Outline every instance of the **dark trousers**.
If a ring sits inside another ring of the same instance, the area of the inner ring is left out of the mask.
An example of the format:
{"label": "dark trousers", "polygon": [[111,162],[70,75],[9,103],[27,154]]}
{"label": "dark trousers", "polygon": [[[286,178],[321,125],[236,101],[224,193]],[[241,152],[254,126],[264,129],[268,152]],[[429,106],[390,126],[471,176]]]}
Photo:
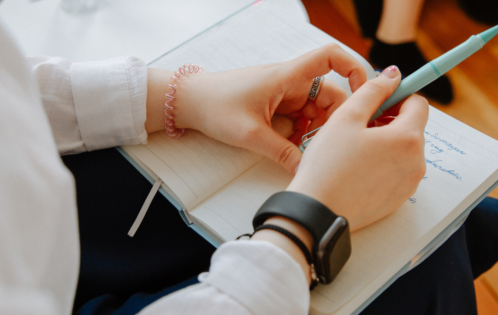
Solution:
{"label": "dark trousers", "polygon": [[[130,238],[127,233],[151,188],[151,184],[113,148],[87,153],[63,157],[63,161],[75,176],[76,181],[81,250],[81,263],[79,280],[73,312],[82,315],[115,315],[134,314],[160,297],[197,282],[196,275],[208,269],[210,258],[215,249],[192,230],[186,226],[173,206],[160,194],[156,195],[135,237]],[[473,279],[493,266],[498,259],[498,199],[486,198],[473,211],[466,222],[454,235],[423,263],[397,280],[380,296],[361,313],[368,314],[477,314]]]}

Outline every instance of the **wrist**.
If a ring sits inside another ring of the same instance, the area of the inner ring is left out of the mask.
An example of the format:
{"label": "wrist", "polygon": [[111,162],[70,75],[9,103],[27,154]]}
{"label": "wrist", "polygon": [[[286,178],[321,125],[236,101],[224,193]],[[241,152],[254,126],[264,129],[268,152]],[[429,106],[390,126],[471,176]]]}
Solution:
{"label": "wrist", "polygon": [[206,87],[203,83],[203,81],[205,74],[201,73],[194,73],[184,78],[177,84],[175,98],[173,105],[176,107],[174,111],[175,117],[175,124],[177,128],[187,128],[201,130],[202,124],[206,122],[205,111],[205,95],[209,95],[209,93],[205,93]]}
{"label": "wrist", "polygon": [[[309,236],[314,240],[307,244],[313,244],[312,258],[308,258],[309,264],[313,263],[313,284],[311,290],[317,282],[325,284],[332,282],[348,260],[351,253],[351,245],[348,221],[343,217],[337,215],[326,206],[317,200],[301,193],[285,191],[276,193],[266,200],[256,213],[253,220],[253,226],[255,230],[270,219],[278,217],[286,218],[296,223],[298,228],[302,228],[309,232]],[[297,240],[294,240],[300,249],[306,246]],[[290,238],[294,239],[293,235],[289,235]],[[302,251],[307,254],[306,250]]]}
{"label": "wrist", "polygon": [[[201,124],[205,119],[203,111],[202,92],[201,73],[193,73],[181,79],[176,87],[175,98],[170,104],[175,107],[173,113],[176,128],[189,128],[199,130]],[[145,126],[147,133],[151,133],[165,130],[165,102],[167,101],[166,94],[172,91],[168,84],[172,85],[176,83],[172,78],[175,72],[167,70],[148,68],[147,95],[146,108],[147,116]]]}
{"label": "wrist", "polygon": [[323,204],[329,209],[335,209],[331,204],[331,198],[333,194],[331,191],[330,187],[322,188],[318,187],[311,182],[306,182],[308,181],[298,178],[300,174],[296,174],[296,175],[286,189],[286,191],[293,192],[305,195]]}
{"label": "wrist", "polygon": [[[250,240],[262,240],[270,242],[288,253],[301,267],[307,280],[308,284],[311,283],[311,268],[307,261],[305,256],[301,249],[289,238],[281,233],[273,230],[265,230],[256,231]],[[269,224],[278,226],[288,231],[293,234],[302,241],[310,252],[312,253],[313,239],[310,233],[303,227],[297,223],[289,219],[278,216],[270,218],[264,222],[265,225]]]}
{"label": "wrist", "polygon": [[171,89],[166,85],[170,83],[173,72],[167,70],[148,68],[147,79],[147,89],[146,112],[146,117],[145,128],[148,134],[165,129],[164,124],[164,112],[165,108],[164,104],[166,100],[165,96]]}

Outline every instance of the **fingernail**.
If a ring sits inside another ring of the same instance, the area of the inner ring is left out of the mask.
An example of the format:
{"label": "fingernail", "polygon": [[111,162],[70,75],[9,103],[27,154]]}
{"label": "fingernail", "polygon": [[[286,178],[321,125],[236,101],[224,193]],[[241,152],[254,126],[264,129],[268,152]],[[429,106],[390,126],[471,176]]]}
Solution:
{"label": "fingernail", "polygon": [[399,69],[396,67],[398,66],[390,66],[383,70],[384,71],[380,74],[392,79],[397,77],[399,74]]}

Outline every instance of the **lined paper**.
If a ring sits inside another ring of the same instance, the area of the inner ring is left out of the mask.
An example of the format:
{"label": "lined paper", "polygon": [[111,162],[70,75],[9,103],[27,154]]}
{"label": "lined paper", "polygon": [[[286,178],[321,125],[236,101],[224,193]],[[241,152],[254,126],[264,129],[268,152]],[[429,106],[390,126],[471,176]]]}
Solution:
{"label": "lined paper", "polygon": [[[369,63],[353,50],[309,24],[300,21],[292,25],[280,19],[275,15],[265,10],[266,3],[262,3],[256,6],[249,8],[235,17],[222,23],[191,42],[170,53],[150,66],[157,68],[173,70],[187,63],[199,64],[208,72],[214,72],[232,70],[256,65],[286,61],[296,58],[310,51],[321,47],[329,43],[337,43],[360,62],[366,68],[368,78],[376,77],[374,71]],[[348,81],[333,71],[325,76],[350,93]]]}
{"label": "lined paper", "polygon": [[293,177],[287,172],[281,166],[275,162],[266,158],[260,162],[207,200],[198,206],[190,213],[193,220],[197,219],[202,221],[206,225],[210,226],[216,233],[217,241],[233,240],[239,235],[253,232],[252,224],[252,220],[256,212],[264,201],[273,194],[279,191],[285,190]]}
{"label": "lined paper", "polygon": [[[416,193],[392,215],[352,235],[353,249],[352,256],[332,285],[318,287],[311,295],[311,314],[349,314],[355,310],[419,252],[489,187],[498,180],[498,142],[438,111],[431,107],[430,119],[425,131],[425,153],[427,172]],[[187,131],[184,137],[173,141],[161,133],[151,135],[146,146],[127,147],[135,157],[162,179],[187,208],[196,223],[218,240],[231,240],[240,234],[252,232],[251,222],[254,214],[262,203],[275,192],[285,189],[292,178],[280,166],[269,160],[240,149],[234,149],[216,142],[195,131]],[[199,63],[209,72],[227,70],[265,63],[278,62],[291,59],[334,40],[308,24],[291,25],[264,11],[264,2],[221,24],[177,50],[173,51],[152,66],[159,68],[174,69],[185,63]],[[349,91],[347,80],[332,72],[327,77]],[[345,48],[365,66],[369,78],[375,77],[371,66],[349,48]]]}
{"label": "lined paper", "polygon": [[[427,171],[415,195],[405,202],[401,208],[392,215],[352,235],[353,253],[343,270],[331,285],[317,287],[312,294],[312,314],[350,314],[365,300],[377,290],[465,210],[488,188],[498,180],[498,142],[486,136],[431,107],[430,118],[425,130],[425,155]],[[209,199],[202,203],[191,212],[191,216],[211,227],[224,240],[233,240],[239,235],[253,232],[251,222],[255,213],[264,201],[274,193],[285,189],[291,180],[290,176],[278,165],[268,159],[264,159]]]}
{"label": "lined paper", "polygon": [[207,137],[201,133],[193,130],[186,130],[185,134],[179,139],[172,139],[163,132],[155,133],[149,136],[147,145],[141,146],[129,146],[123,147],[137,159],[141,160],[153,172],[163,180],[165,185],[172,191],[187,209],[191,209],[223,187],[261,160],[263,157],[253,152],[239,148],[227,145]]}

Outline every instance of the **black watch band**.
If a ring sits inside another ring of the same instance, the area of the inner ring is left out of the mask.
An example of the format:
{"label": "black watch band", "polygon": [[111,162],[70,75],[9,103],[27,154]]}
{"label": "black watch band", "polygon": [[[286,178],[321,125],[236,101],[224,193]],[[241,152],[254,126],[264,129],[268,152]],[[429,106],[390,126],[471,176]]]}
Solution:
{"label": "black watch band", "polygon": [[256,228],[264,223],[268,218],[275,216],[282,216],[297,222],[310,232],[314,240],[316,246],[334,221],[338,218],[329,208],[312,198],[302,194],[294,192],[289,192],[285,191],[274,194],[266,201],[256,214],[253,220],[253,227]]}
{"label": "black watch band", "polygon": [[311,197],[299,193],[286,191],[277,193],[272,196],[260,207],[253,220],[253,227],[256,229],[263,224],[268,219],[275,216],[279,216],[287,218],[299,224],[309,231],[314,241],[312,253],[314,257],[315,263],[314,267],[321,283],[330,283],[336,276],[342,268],[348,259],[351,253],[351,246],[348,223],[346,219],[333,213],[329,208]]}

